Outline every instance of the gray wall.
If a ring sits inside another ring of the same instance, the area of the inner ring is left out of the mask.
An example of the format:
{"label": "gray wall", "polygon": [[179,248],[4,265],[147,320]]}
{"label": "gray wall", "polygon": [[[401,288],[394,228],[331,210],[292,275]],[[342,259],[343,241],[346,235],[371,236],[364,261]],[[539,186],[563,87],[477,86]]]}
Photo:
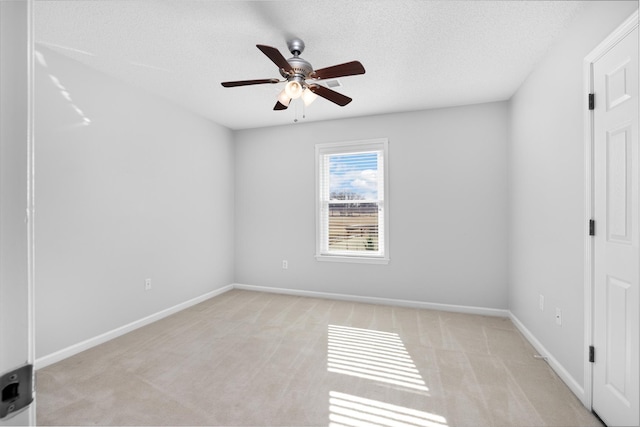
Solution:
{"label": "gray wall", "polygon": [[[231,131],[43,48],[36,46],[46,64],[36,65],[36,268],[37,356],[41,357],[230,284],[233,280],[234,225],[233,210],[233,175],[234,153]],[[144,292],[144,278],[152,278],[152,291]]]}
{"label": "gray wall", "polygon": [[[589,344],[584,342],[584,276],[585,186],[583,116],[586,107],[582,76],[584,57],[639,6],[637,1],[621,2],[610,1],[591,4],[559,42],[552,48],[527,79],[510,102],[509,165],[510,226],[509,231],[509,309],[564,367],[578,383],[583,384],[584,348]],[[555,324],[555,307],[562,309],[563,319],[562,328]],[[545,296],[545,311],[539,311],[538,304],[540,294]]]}
{"label": "gray wall", "polygon": [[[236,226],[235,281],[242,284],[299,290],[503,309],[507,307],[507,183],[507,103],[492,103],[454,108],[239,131],[235,133]],[[352,264],[315,261],[315,198],[314,147],[316,143],[369,139],[384,137],[389,139],[390,263],[386,265]],[[283,259],[290,261],[287,271],[280,268]]]}

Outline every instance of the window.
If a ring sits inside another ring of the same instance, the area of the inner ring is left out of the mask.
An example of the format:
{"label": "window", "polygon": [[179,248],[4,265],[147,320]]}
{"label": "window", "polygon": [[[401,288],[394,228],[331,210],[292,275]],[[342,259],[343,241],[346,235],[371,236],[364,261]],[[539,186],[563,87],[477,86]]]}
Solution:
{"label": "window", "polygon": [[381,263],[388,263],[388,208],[387,149],[388,143],[386,139],[338,143],[320,144],[316,145],[317,207],[316,221],[317,235],[317,249],[316,258],[321,261],[335,261]]}

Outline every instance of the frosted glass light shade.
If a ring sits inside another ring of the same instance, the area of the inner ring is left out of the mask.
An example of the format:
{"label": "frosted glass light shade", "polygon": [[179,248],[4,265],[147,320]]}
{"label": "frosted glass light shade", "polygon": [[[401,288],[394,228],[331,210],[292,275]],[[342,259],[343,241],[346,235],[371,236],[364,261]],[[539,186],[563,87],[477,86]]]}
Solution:
{"label": "frosted glass light shade", "polygon": [[278,97],[278,101],[282,104],[288,107],[290,103],[291,99],[286,93],[287,92],[283,89],[280,93]]}
{"label": "frosted glass light shade", "polygon": [[302,96],[303,101],[305,106],[309,106],[317,97],[317,95],[308,88],[303,91]]}
{"label": "frosted glass light shade", "polygon": [[295,99],[299,98],[302,94],[303,90],[302,86],[298,81],[292,80],[287,83],[284,90],[289,97],[293,99]]}

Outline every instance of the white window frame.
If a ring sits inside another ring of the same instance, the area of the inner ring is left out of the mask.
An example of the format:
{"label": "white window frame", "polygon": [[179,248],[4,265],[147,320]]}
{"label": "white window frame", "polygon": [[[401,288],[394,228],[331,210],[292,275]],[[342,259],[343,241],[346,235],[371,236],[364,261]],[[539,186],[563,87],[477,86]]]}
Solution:
{"label": "white window frame", "polygon": [[[389,255],[389,193],[388,138],[375,139],[315,144],[316,204],[316,260],[321,261],[379,264],[388,264],[390,260]],[[382,154],[382,161],[378,168],[382,168],[383,183],[382,188],[382,220],[379,226],[379,249],[374,255],[367,254],[363,251],[354,254],[329,252],[327,247],[329,243],[323,238],[329,233],[322,231],[328,227],[328,223],[322,219],[329,217],[321,213],[327,201],[323,200],[322,187],[322,181],[324,176],[328,171],[324,163],[325,155],[355,153],[379,150]]]}

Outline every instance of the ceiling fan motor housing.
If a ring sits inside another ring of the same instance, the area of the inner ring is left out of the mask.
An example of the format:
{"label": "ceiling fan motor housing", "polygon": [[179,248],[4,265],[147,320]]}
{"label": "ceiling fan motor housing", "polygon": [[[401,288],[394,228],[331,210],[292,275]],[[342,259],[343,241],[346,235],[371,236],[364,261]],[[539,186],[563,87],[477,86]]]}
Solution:
{"label": "ceiling fan motor housing", "polygon": [[293,69],[294,73],[295,74],[291,75],[282,69],[280,71],[281,75],[289,80],[294,77],[301,77],[304,81],[313,71],[313,67],[309,62],[298,56],[294,56],[294,57],[287,59],[287,61]]}

